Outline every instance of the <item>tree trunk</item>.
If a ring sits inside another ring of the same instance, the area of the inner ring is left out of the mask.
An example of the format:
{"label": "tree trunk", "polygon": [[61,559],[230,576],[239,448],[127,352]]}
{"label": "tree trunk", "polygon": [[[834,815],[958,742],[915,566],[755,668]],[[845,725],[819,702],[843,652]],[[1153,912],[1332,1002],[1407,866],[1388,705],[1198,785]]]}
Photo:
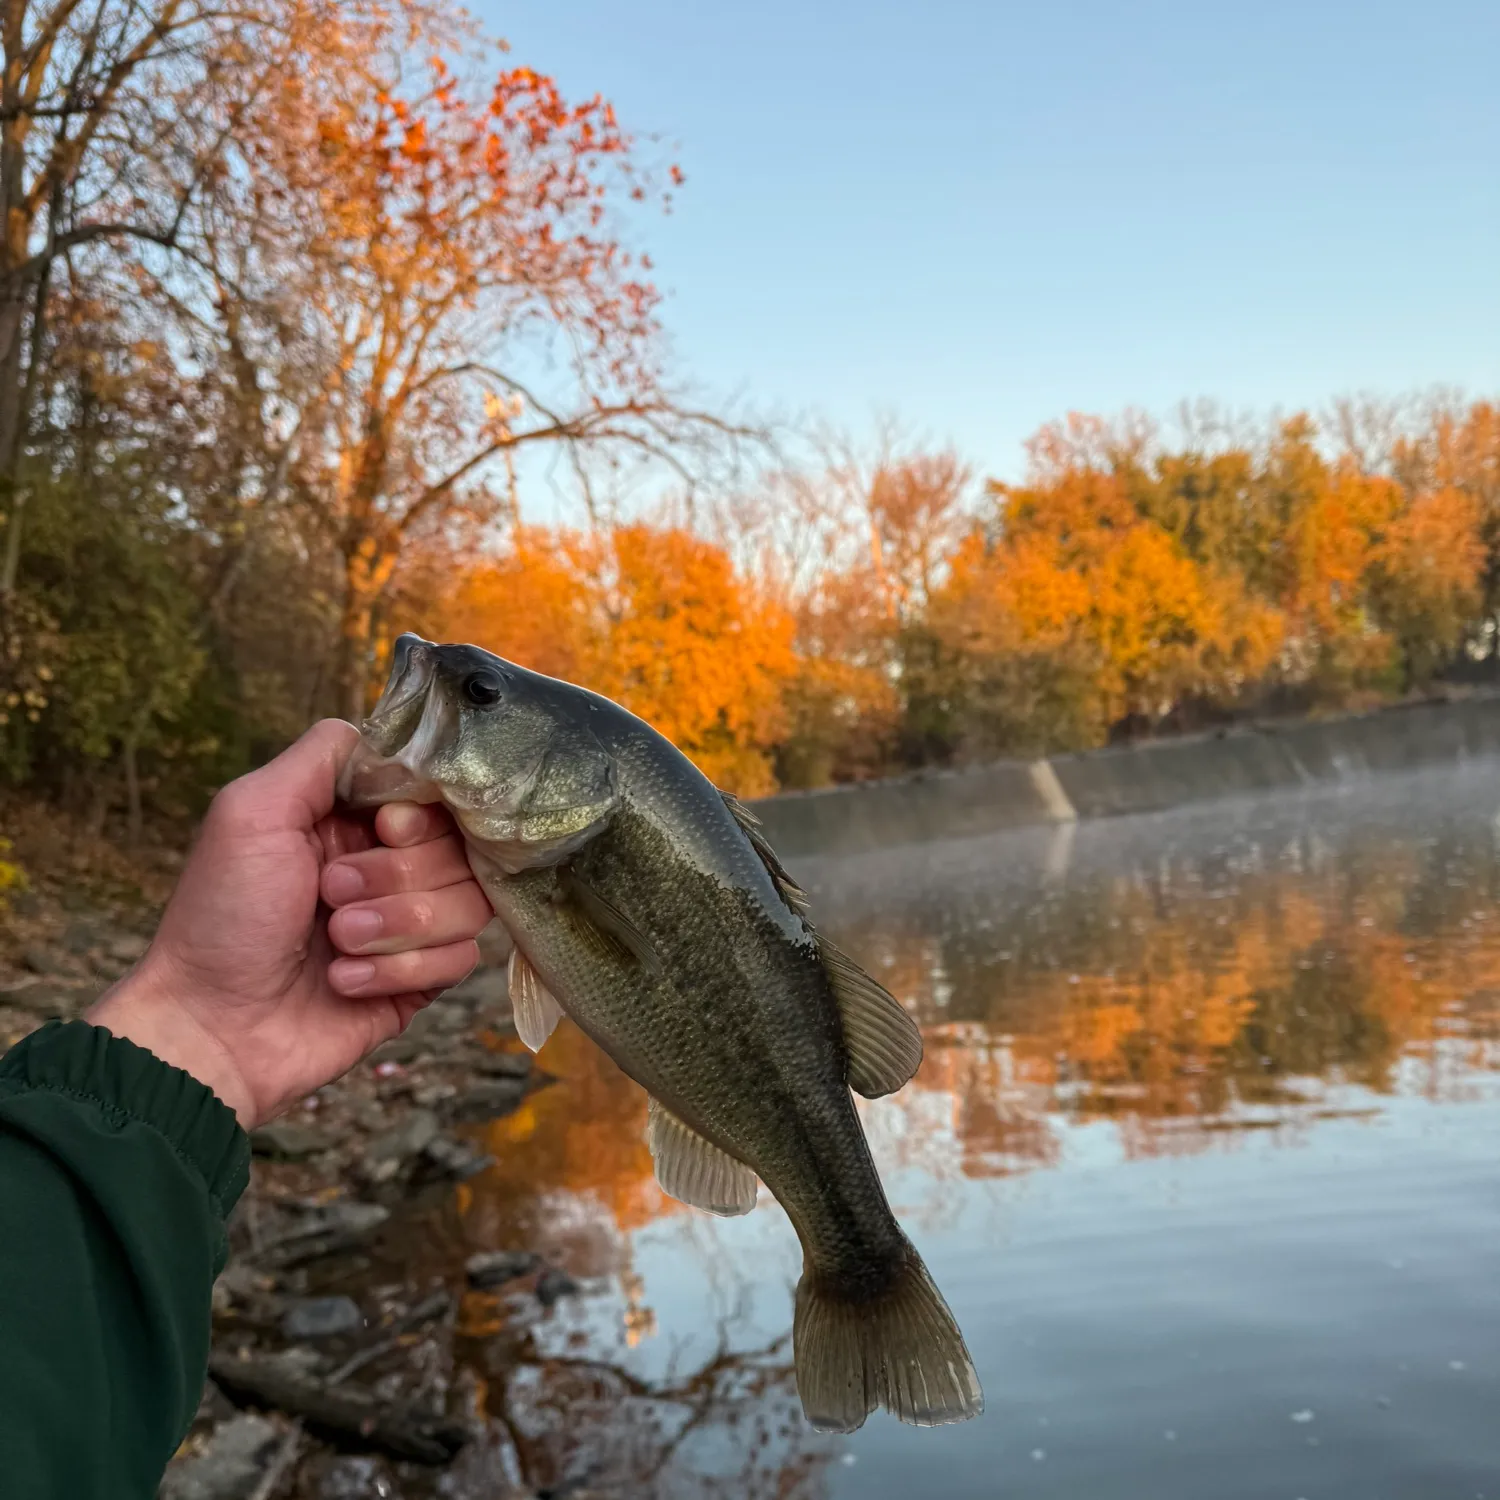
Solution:
{"label": "tree trunk", "polygon": [[114,768],[110,763],[99,765],[93,784],[93,793],[86,826],[90,837],[96,842],[102,838],[109,811],[113,800]]}
{"label": "tree trunk", "polygon": [[368,538],[344,554],[344,597],[341,612],[337,692],[338,714],[357,724],[365,717],[368,707],[368,691],[373,663],[375,612],[393,573],[397,555],[381,548],[374,538]]}
{"label": "tree trunk", "polygon": [[122,754],[127,800],[127,844],[132,849],[139,847],[143,836],[143,814],[137,754],[136,736],[132,735],[125,739],[122,748]]}
{"label": "tree trunk", "polygon": [[336,677],[337,713],[353,723],[359,723],[366,715],[374,601],[358,557],[346,560],[344,601],[341,612],[338,666]]}
{"label": "tree trunk", "polygon": [[5,547],[3,559],[0,563],[0,607],[14,593],[18,577],[26,495],[10,476],[0,478],[0,491],[8,492],[9,502],[6,512],[4,533]]}
{"label": "tree trunk", "polygon": [[8,306],[0,317],[0,342],[14,315],[16,321],[8,344],[0,343],[5,352],[0,362],[0,493],[8,498],[4,555],[0,565],[0,606],[16,591],[28,491],[22,485],[21,468],[25,441],[29,427],[41,358],[50,279],[45,270],[36,287],[29,343],[29,356],[23,360],[22,339],[24,308],[17,314]]}
{"label": "tree trunk", "polygon": [[23,349],[27,288],[19,273],[30,247],[32,220],[26,206],[25,179],[26,143],[32,119],[20,107],[26,63],[25,3],[6,4],[0,24],[0,41],[4,55],[0,84],[0,106],[4,106],[0,129],[0,263],[0,500],[4,501],[7,517],[4,557],[0,565],[0,605],[14,592],[19,564],[24,500],[15,482],[22,420],[24,370]]}
{"label": "tree trunk", "polygon": [[25,289],[14,279],[0,282],[0,495],[6,507],[4,562],[0,564],[0,604],[15,591],[18,575],[26,495],[19,483],[19,472],[26,386],[23,353],[25,314]]}

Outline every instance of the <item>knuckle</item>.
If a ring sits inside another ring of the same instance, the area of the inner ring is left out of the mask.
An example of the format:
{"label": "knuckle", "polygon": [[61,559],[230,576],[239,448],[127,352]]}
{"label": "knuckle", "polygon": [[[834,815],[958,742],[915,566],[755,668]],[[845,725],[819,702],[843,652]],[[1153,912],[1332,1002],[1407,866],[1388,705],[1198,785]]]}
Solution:
{"label": "knuckle", "polygon": [[235,834],[256,833],[266,821],[264,802],[254,786],[243,778],[225,785],[212,799],[207,819],[216,828]]}
{"label": "knuckle", "polygon": [[431,933],[437,925],[437,915],[433,903],[425,898],[410,902],[408,909],[408,922],[414,934],[419,936]]}
{"label": "knuckle", "polygon": [[242,781],[235,781],[229,783],[219,790],[213,798],[210,807],[210,817],[220,822],[237,822],[244,814],[247,807],[247,790]]}

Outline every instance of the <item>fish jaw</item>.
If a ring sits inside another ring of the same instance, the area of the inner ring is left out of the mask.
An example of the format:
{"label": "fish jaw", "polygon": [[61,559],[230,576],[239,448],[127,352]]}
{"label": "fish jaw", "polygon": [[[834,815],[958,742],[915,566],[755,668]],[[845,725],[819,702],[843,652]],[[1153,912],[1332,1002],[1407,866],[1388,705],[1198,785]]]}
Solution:
{"label": "fish jaw", "polygon": [[436,802],[443,800],[440,789],[426,771],[426,765],[451,727],[452,712],[441,693],[433,691],[436,681],[436,660],[433,645],[408,632],[397,640],[387,684],[369,717],[361,725],[361,736],[341,772],[336,790],[340,801],[352,808],[371,808],[395,801]]}
{"label": "fish jaw", "polygon": [[435,803],[443,800],[441,791],[434,782],[417,774],[400,758],[383,756],[362,738],[356,745],[339,776],[337,791],[338,801],[350,809],[368,809],[399,801],[423,803]]}

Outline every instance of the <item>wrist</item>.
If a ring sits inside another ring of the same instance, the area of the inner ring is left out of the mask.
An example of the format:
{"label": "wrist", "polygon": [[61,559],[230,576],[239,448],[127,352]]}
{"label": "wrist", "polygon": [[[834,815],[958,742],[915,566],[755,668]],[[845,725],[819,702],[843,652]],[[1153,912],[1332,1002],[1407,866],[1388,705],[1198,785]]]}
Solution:
{"label": "wrist", "polygon": [[185,1072],[210,1089],[235,1114],[242,1128],[249,1131],[261,1122],[253,1095],[235,1066],[228,1050],[195,1016],[190,1006],[184,1003],[166,977],[155,972],[149,957],[143,965],[106,991],[86,1014],[84,1019],[151,1052],[158,1059]]}

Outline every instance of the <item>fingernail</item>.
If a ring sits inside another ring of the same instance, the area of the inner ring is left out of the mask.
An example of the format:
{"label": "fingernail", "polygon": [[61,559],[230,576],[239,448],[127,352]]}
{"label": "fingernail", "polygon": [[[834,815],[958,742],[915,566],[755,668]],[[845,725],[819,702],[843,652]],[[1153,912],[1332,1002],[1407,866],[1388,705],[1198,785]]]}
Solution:
{"label": "fingernail", "polygon": [[330,977],[336,988],[346,992],[360,989],[372,980],[376,971],[376,966],[367,960],[341,959],[330,965]]}
{"label": "fingernail", "polygon": [[379,937],[384,929],[384,920],[378,912],[370,908],[358,908],[341,912],[337,920],[338,945],[346,950],[361,948]]}
{"label": "fingernail", "polygon": [[358,898],[364,892],[365,882],[362,873],[350,863],[337,862],[328,866],[324,873],[323,882],[325,899],[332,905],[343,906]]}

